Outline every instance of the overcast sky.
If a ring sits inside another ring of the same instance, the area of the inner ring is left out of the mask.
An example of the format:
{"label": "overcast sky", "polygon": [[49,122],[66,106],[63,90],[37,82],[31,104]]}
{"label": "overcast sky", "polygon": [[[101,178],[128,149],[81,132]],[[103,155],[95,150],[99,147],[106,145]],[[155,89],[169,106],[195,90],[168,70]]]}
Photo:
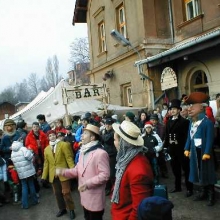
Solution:
{"label": "overcast sky", "polygon": [[72,25],[72,21],[75,3],[75,0],[0,0],[0,92],[9,86],[15,85],[16,82],[21,82],[31,74],[29,73],[37,73],[40,78],[45,75],[45,71],[47,59],[56,55],[59,61],[60,74],[65,77],[70,68],[69,60],[70,56],[70,45],[74,40],[76,38],[87,37],[87,31],[86,24],[78,24]]}

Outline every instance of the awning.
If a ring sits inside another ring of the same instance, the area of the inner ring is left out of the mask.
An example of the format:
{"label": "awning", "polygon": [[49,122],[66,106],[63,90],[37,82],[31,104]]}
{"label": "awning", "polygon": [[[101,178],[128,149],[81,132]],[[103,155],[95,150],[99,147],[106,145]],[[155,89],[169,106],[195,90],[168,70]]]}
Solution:
{"label": "awning", "polygon": [[178,44],[170,49],[153,56],[149,57],[145,59],[141,60],[135,62],[135,66],[139,67],[139,66],[143,64],[147,64],[150,67],[157,66],[163,63],[165,63],[176,59],[185,56],[195,53],[208,48],[213,47],[219,44],[220,44],[220,37],[219,39],[220,33],[220,28],[218,28],[211,31],[197,37],[190,38],[185,41]]}

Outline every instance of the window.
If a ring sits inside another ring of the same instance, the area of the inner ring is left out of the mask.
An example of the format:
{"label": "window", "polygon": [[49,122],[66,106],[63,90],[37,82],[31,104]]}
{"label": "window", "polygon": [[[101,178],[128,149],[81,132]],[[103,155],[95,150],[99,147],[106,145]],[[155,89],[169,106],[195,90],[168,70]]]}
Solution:
{"label": "window", "polygon": [[133,106],[132,93],[131,85],[132,84],[129,83],[125,84],[121,86],[122,94],[122,102],[124,106]]}
{"label": "window", "polygon": [[99,52],[101,53],[105,51],[106,51],[106,44],[105,31],[105,27],[104,22],[101,22],[99,25]]}
{"label": "window", "polygon": [[116,16],[117,14],[117,26],[119,33],[121,33],[125,38],[127,37],[126,34],[126,28],[125,15],[124,6],[123,4],[119,6],[116,11],[117,12]]}
{"label": "window", "polygon": [[199,0],[184,0],[185,4],[186,14],[186,19],[189,20],[199,15],[200,13],[200,9]]}
{"label": "window", "polygon": [[196,70],[198,71],[195,71],[191,80],[192,90],[195,91],[199,92],[203,92],[207,94],[209,93],[208,82],[207,77],[204,71],[200,70]]}

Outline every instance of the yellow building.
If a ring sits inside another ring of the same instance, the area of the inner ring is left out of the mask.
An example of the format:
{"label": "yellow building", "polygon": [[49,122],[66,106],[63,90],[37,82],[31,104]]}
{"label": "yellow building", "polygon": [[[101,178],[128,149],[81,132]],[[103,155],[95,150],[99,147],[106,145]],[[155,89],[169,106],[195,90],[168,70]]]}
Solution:
{"label": "yellow building", "polygon": [[[152,110],[158,103],[162,104],[165,93],[169,99],[176,98],[180,98],[182,94],[188,94],[193,91],[202,91],[214,97],[216,93],[220,92],[219,88],[220,76],[219,72],[220,66],[220,58],[219,54],[220,44],[220,9],[218,0],[207,1],[203,0],[102,0],[76,0],[73,23],[87,23],[90,49],[90,69],[89,74],[91,83],[101,83],[104,79],[106,84],[110,103],[134,107],[145,106]],[[178,85],[172,88],[175,83],[171,81],[171,86],[167,85],[161,85],[161,81],[168,80],[167,72],[176,74],[171,80],[175,81]],[[125,41],[118,41],[111,34],[114,29],[132,45],[125,45]],[[169,71],[163,71],[168,67]]]}

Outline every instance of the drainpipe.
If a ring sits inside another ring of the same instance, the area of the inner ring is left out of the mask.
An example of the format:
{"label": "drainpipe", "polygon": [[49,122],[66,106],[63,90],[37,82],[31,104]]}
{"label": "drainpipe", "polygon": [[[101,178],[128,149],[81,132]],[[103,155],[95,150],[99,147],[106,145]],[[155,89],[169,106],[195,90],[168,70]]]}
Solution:
{"label": "drainpipe", "polygon": [[168,0],[169,15],[169,18],[170,22],[169,20],[170,25],[171,37],[172,45],[174,42],[174,32],[173,17],[172,4],[172,0]]}
{"label": "drainpipe", "polygon": [[149,82],[149,86],[150,84],[149,89],[150,96],[152,108],[153,109],[155,108],[155,104],[153,90],[153,80],[146,75],[142,73],[142,66],[140,65],[137,66],[138,70],[138,74],[143,77],[143,78],[148,80]]}

